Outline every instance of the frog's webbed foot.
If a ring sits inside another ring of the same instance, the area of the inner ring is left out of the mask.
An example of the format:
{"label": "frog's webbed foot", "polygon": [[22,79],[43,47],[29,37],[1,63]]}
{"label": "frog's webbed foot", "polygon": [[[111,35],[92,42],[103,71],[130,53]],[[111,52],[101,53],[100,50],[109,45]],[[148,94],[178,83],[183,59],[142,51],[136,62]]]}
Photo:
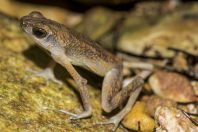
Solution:
{"label": "frog's webbed foot", "polygon": [[85,111],[79,114],[75,114],[68,111],[62,110],[60,110],[58,111],[71,116],[70,119],[70,120],[74,120],[79,119],[90,117],[92,115],[92,111],[91,110]]}
{"label": "frog's webbed foot", "polygon": [[28,70],[26,71],[33,73],[37,76],[42,77],[46,80],[47,80],[47,84],[49,80],[53,80],[52,81],[59,84],[60,85],[64,84],[63,83],[57,79],[56,78],[54,74],[54,69],[56,65],[56,62],[55,61],[51,61],[48,66],[47,68],[42,71]]}
{"label": "frog's webbed foot", "polygon": [[60,84],[58,85],[62,85],[62,82],[55,78],[54,73],[52,68],[47,68],[42,71],[37,71],[29,69],[27,71],[32,73],[36,75],[37,76],[42,77],[46,80],[49,81],[50,80],[54,82]]}

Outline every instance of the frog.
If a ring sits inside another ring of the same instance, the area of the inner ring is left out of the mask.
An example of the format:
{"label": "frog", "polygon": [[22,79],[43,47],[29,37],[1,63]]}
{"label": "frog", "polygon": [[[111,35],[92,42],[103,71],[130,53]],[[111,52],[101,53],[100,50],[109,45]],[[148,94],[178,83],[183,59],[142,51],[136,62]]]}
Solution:
{"label": "frog", "polygon": [[[152,67],[147,66],[143,63],[139,63],[137,64],[124,62],[122,58],[111,53],[103,48],[96,42],[83,35],[76,32],[62,24],[59,23],[53,20],[48,19],[41,13],[37,11],[33,11],[27,15],[20,18],[20,26],[26,35],[35,41],[37,45],[46,51],[53,60],[50,64],[48,68],[39,74],[49,79],[56,80],[53,74],[53,69],[57,63],[64,67],[75,81],[77,85],[77,90],[79,93],[82,100],[84,111],[78,114],[75,114],[65,110],[58,110],[61,112],[71,116],[70,120],[86,118],[92,116],[92,109],[88,92],[87,84],[87,80],[79,74],[76,70],[74,66],[78,66],[83,68],[91,72],[104,78],[102,86],[101,101],[101,105],[103,110],[108,113],[112,112],[115,109],[122,105],[127,101],[126,105],[116,115],[112,116],[109,120],[102,122],[96,124],[114,124],[113,131],[115,131],[119,124],[127,113],[129,113],[140,93],[144,84],[144,79],[150,75],[152,71]],[[132,77],[127,79],[123,78],[124,74],[123,71],[125,67],[145,69],[143,71]]]}

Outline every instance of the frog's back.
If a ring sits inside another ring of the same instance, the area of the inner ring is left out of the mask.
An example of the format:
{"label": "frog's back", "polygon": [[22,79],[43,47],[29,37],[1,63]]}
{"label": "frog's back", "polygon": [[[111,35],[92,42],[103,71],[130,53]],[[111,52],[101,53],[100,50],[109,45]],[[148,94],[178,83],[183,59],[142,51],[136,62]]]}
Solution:
{"label": "frog's back", "polygon": [[67,36],[66,42],[63,42],[66,55],[70,58],[71,62],[75,65],[78,65],[83,67],[99,75],[104,76],[106,73],[107,72],[114,67],[122,66],[121,65],[121,60],[115,56],[104,49],[99,45],[95,42],[86,37],[79,34],[69,29],[65,28],[64,30],[68,30],[66,32],[64,31],[62,31],[66,33]]}

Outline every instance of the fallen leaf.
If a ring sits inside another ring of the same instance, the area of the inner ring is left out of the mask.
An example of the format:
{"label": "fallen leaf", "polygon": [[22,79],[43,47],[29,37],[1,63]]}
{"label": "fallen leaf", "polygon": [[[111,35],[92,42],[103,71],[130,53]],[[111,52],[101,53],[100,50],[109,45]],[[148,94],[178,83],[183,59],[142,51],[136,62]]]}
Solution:
{"label": "fallen leaf", "polygon": [[152,96],[143,96],[142,100],[141,100],[144,104],[145,102],[145,109],[148,114],[153,117],[154,117],[155,112],[157,108],[157,107],[162,106],[176,107],[177,105],[178,104],[174,101],[169,99],[165,99],[155,95],[150,95]]}
{"label": "fallen leaf", "polygon": [[174,107],[160,107],[162,106],[158,107],[155,113],[155,119],[159,125],[156,129],[156,132],[188,132],[196,132],[198,131],[198,127],[193,124],[182,111],[177,109]]}
{"label": "fallen leaf", "polygon": [[185,77],[179,74],[171,72],[158,71],[152,75],[149,79],[149,84],[150,84],[153,91],[159,96],[164,98],[173,100],[179,102],[184,102],[182,103],[188,102],[192,102],[197,100],[197,99],[194,92],[193,88],[189,80]]}
{"label": "fallen leaf", "polygon": [[138,101],[138,103],[137,101],[132,109],[123,120],[122,122],[123,124],[126,128],[138,131],[150,132],[153,131],[155,124],[154,120],[147,114],[145,110],[145,106],[144,103],[142,103]]}

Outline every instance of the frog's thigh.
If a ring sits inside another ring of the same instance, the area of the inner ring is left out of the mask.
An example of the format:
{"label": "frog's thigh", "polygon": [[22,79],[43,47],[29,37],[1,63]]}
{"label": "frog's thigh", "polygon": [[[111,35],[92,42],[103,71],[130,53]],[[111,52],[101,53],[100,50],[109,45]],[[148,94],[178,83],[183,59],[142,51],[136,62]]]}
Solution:
{"label": "frog's thigh", "polygon": [[[102,106],[103,110],[107,112],[111,112],[114,109],[119,106],[130,96],[132,92],[137,91],[135,90],[143,85],[143,80],[141,77],[137,76],[136,76],[132,79],[130,83],[129,83],[123,87],[122,88],[122,83],[123,77],[122,70],[115,68],[114,68],[108,72],[105,76],[103,83],[102,90]],[[134,100],[136,99],[135,97]]]}
{"label": "frog's thigh", "polygon": [[114,95],[120,91],[122,83],[122,77],[123,79],[121,71],[118,69],[114,68],[112,69],[105,75],[102,87],[102,106],[103,110],[107,112],[111,112],[114,108],[115,106],[116,108],[117,104],[112,104],[111,101]]}

